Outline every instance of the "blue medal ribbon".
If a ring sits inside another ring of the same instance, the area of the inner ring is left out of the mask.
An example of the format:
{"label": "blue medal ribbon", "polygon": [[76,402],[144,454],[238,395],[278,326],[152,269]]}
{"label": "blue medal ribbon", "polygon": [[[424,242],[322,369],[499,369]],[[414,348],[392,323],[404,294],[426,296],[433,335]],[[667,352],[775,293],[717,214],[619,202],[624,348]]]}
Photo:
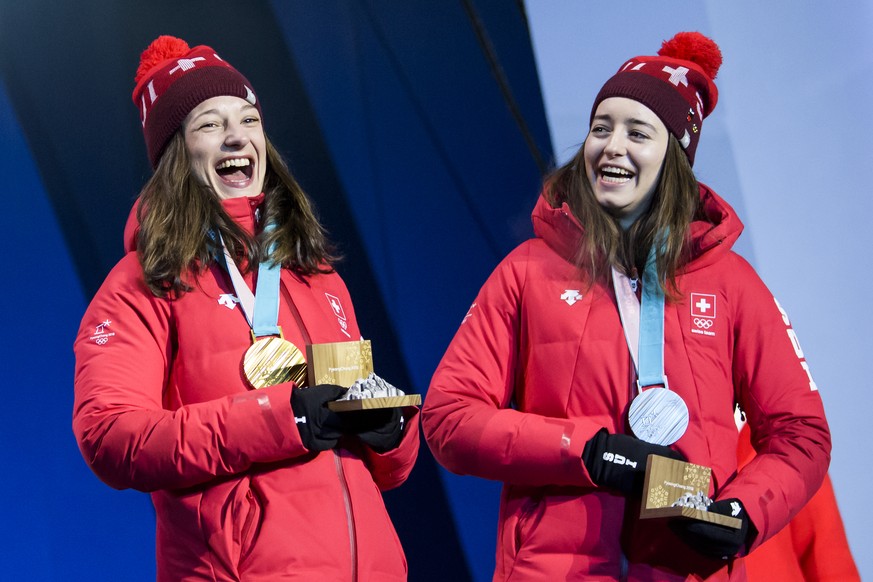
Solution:
{"label": "blue medal ribbon", "polygon": [[669,388],[664,371],[664,329],[665,295],[660,283],[657,271],[655,245],[653,245],[648,256],[642,279],[642,295],[640,311],[640,324],[638,384],[639,391],[648,386],[659,385]]}
{"label": "blue medal ribbon", "polygon": [[[689,420],[687,405],[678,394],[670,390],[664,370],[664,330],[665,296],[657,273],[656,250],[662,245],[656,244],[650,249],[643,275],[642,300],[637,314],[636,297],[630,289],[626,277],[613,270],[613,276],[619,310],[631,354],[638,352],[635,362],[637,369],[637,395],[630,404],[628,418],[632,430],[637,437],[647,442],[663,445],[673,444],[685,433]],[[639,324],[638,329],[633,325],[637,320]]]}
{"label": "blue medal ribbon", "polygon": [[253,333],[256,339],[260,337],[282,335],[278,323],[280,272],[281,266],[271,261],[267,263],[263,263],[259,266],[254,305],[254,312],[251,325]]}
{"label": "blue medal ribbon", "polygon": [[[217,238],[221,245],[222,253],[216,253],[216,259],[230,275],[231,282],[245,317],[251,328],[254,339],[270,336],[282,336],[281,330],[278,325],[279,295],[281,266],[270,259],[260,264],[258,268],[258,276],[255,293],[252,293],[226,247],[220,234],[210,232],[210,236],[213,240]],[[275,247],[271,247],[267,256],[271,256]]]}

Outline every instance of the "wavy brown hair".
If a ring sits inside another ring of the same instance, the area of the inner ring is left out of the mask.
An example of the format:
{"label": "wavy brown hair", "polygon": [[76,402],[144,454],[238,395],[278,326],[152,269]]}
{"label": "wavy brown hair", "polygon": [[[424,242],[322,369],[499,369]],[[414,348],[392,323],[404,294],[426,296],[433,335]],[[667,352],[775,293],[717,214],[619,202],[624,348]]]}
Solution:
{"label": "wavy brown hair", "polygon": [[[191,172],[190,161],[181,132],[177,132],[166,148],[153,175],[141,191],[137,214],[140,227],[137,239],[137,251],[147,285],[153,294],[160,297],[178,297],[192,289],[190,275],[204,272],[222,249],[210,233],[219,233],[232,256],[237,257],[241,268],[245,272],[258,263],[269,259],[302,275],[332,272],[332,263],[338,260],[314,211],[312,203],[293,177],[283,159],[267,137],[266,142],[267,165],[264,187],[265,196],[263,224],[271,224],[275,227],[269,232],[262,231],[254,238],[237,225],[226,213],[217,194],[210,188],[198,182]],[[272,247],[273,251],[268,258],[266,250]]]}
{"label": "wavy brown hair", "polygon": [[591,284],[598,280],[608,281],[611,266],[629,276],[643,272],[650,249],[658,237],[663,239],[661,250],[656,256],[657,271],[661,287],[667,296],[674,300],[678,298],[679,291],[676,281],[676,273],[689,259],[686,241],[689,227],[699,210],[699,188],[688,159],[675,137],[670,135],[660,177],[648,210],[626,230],[622,229],[617,218],[608,213],[597,201],[585,170],[584,143],[572,160],[555,170],[545,181],[544,190],[546,198],[554,208],[566,202],[583,227],[584,235],[576,260],[578,266],[587,273]]}

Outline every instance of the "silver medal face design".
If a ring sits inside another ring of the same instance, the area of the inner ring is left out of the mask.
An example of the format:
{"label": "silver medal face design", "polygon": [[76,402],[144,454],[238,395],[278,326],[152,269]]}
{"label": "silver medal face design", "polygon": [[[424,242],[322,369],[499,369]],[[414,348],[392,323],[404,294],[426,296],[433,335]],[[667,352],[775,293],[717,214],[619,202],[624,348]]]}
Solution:
{"label": "silver medal face design", "polygon": [[687,406],[682,398],[674,392],[665,388],[651,388],[645,390],[632,401],[629,411],[629,420],[632,431],[640,439],[649,443],[667,446],[676,442],[686,431],[689,421],[689,414]]}

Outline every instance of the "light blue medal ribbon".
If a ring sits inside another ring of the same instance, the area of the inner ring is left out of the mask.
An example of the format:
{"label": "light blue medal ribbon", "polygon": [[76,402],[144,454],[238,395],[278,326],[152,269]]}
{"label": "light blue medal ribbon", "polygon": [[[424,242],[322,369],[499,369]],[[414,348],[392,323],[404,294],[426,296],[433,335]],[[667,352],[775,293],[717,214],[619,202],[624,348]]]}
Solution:
{"label": "light blue medal ribbon", "polygon": [[282,335],[278,324],[279,294],[280,280],[280,266],[271,260],[269,263],[263,263],[259,266],[254,303],[254,311],[251,323],[253,335],[256,339],[260,337]]}
{"label": "light blue medal ribbon", "polygon": [[658,279],[655,250],[653,245],[648,256],[642,279],[642,295],[640,311],[639,367],[637,384],[640,391],[647,387],[655,385],[661,385],[668,389],[667,379],[664,373],[664,324],[665,296]]}
{"label": "light blue medal ribbon", "polygon": [[237,298],[244,315],[252,330],[253,339],[269,336],[281,335],[281,331],[278,325],[280,266],[271,261],[259,265],[256,289],[254,295],[250,290],[219,233],[216,235],[223,251],[215,257],[228,273]]}
{"label": "light blue medal ribbon", "polygon": [[[262,262],[259,266],[255,294],[252,293],[226,247],[220,234],[216,235],[221,244],[222,253],[216,258],[228,273],[242,311],[251,329],[253,343],[246,352],[243,359],[243,368],[247,379],[254,388],[260,388],[284,382],[292,381],[301,386],[306,383],[306,368],[305,359],[298,348],[284,339],[281,328],[278,324],[279,297],[281,266],[272,260]],[[267,256],[272,256],[273,246]]]}
{"label": "light blue medal ribbon", "polygon": [[[664,327],[665,297],[657,273],[655,244],[649,253],[643,275],[642,299],[638,314],[634,312],[636,308],[636,297],[631,293],[629,300],[627,278],[613,269],[613,277],[617,301],[628,345],[638,369],[637,395],[632,402],[629,411],[629,422],[632,430],[639,439],[655,444],[669,445],[681,438],[688,426],[689,416],[687,406],[680,396],[669,389],[668,381],[664,371]],[[633,324],[639,322],[638,328]]]}

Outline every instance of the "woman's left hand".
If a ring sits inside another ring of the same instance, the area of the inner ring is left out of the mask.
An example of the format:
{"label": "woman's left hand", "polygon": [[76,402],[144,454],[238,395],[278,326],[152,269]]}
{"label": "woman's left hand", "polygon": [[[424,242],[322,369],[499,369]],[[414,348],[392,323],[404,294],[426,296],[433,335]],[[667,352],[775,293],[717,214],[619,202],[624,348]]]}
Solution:
{"label": "woman's left hand", "polygon": [[756,535],[754,526],[752,526],[747,513],[740,500],[735,498],[731,498],[713,502],[708,508],[707,511],[738,518],[742,523],[739,529],[705,521],[681,519],[669,522],[670,529],[688,545],[703,555],[713,558],[726,560],[735,557],[747,544],[747,539],[752,538]]}
{"label": "woman's left hand", "polygon": [[373,409],[341,413],[344,433],[357,435],[362,442],[378,453],[383,453],[398,447],[402,436],[404,419],[400,408],[392,407],[393,408]]}

